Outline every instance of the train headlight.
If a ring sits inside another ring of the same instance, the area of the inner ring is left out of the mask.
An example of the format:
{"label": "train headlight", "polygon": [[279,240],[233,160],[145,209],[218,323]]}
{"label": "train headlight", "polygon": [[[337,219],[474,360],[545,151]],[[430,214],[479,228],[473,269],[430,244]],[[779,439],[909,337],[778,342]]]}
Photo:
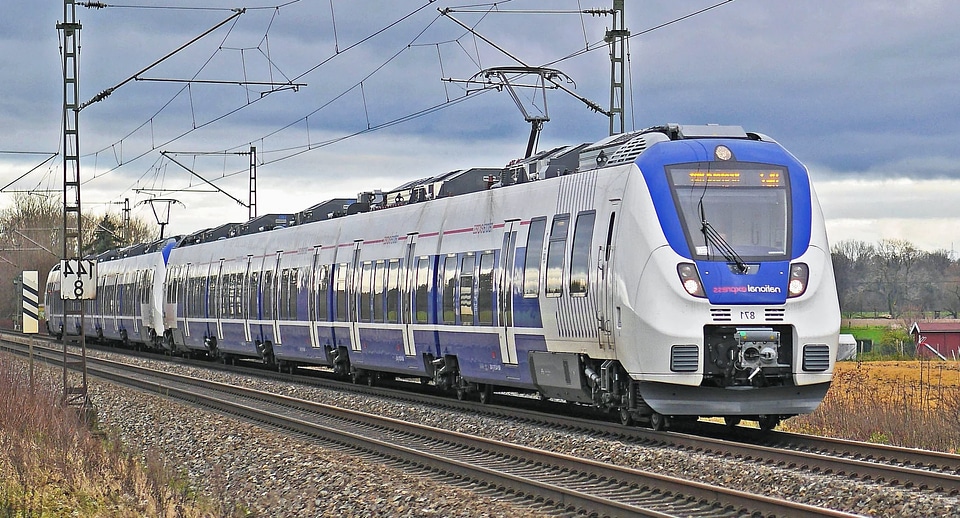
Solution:
{"label": "train headlight", "polygon": [[682,284],[686,292],[691,295],[697,297],[705,297],[705,295],[702,284],[697,271],[695,264],[691,263],[679,263],[677,269]]}
{"label": "train headlight", "polygon": [[788,286],[788,298],[797,297],[803,294],[807,287],[809,273],[809,269],[807,265],[803,263],[795,263],[790,265],[790,274]]}

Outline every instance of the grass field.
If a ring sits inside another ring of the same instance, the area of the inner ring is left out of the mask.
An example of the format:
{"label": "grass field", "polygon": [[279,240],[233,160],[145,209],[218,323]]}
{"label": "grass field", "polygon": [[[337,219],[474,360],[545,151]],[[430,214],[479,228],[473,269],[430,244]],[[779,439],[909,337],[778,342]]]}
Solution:
{"label": "grass field", "polygon": [[824,401],[813,414],[795,417],[784,422],[782,429],[887,444],[952,452],[960,451],[960,362],[914,361],[838,362],[833,383]]}
{"label": "grass field", "polygon": [[32,386],[23,361],[0,354],[0,517],[119,517],[162,516],[195,517],[242,516],[232,509],[222,509],[213,502],[203,502],[188,484],[186,476],[176,467],[166,462],[159,451],[144,455],[125,450],[114,433],[94,433],[79,418],[76,409],[65,408],[60,404],[61,390],[60,380],[49,370],[38,369]]}

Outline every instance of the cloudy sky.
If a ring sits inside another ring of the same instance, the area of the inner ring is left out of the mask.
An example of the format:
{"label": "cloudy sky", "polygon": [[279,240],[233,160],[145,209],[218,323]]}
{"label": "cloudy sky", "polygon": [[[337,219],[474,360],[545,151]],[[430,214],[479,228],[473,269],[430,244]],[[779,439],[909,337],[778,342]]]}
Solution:
{"label": "cloudy sky", "polygon": [[[355,196],[358,191],[392,188],[408,180],[473,166],[501,166],[524,153],[529,128],[507,91],[477,91],[465,81],[484,68],[500,66],[549,66],[566,74],[571,92],[608,108],[611,64],[602,38],[613,19],[578,11],[610,8],[613,0],[517,0],[496,2],[326,0],[253,0],[140,0],[125,6],[122,1],[100,9],[77,8],[81,29],[81,102],[122,83],[109,97],[80,111],[84,210],[120,212],[117,203],[129,198],[136,217],[154,219],[147,198],[176,199],[167,233],[182,233],[247,218],[247,209],[231,198],[247,201],[249,148],[257,147],[257,213],[292,213],[331,197]],[[630,30],[626,130],[670,122],[734,124],[776,138],[810,168],[826,216],[830,241],[904,239],[925,250],[960,249],[960,35],[960,2],[931,0],[854,2],[769,0],[627,1],[626,26]],[[0,205],[8,204],[16,192],[62,191],[61,158],[44,161],[61,150],[62,71],[57,23],[63,20],[63,4],[57,0],[5,3],[0,32],[0,186],[10,184],[0,196]],[[600,140],[607,134],[608,120],[565,91],[550,90],[540,147]],[[234,6],[246,11],[153,68],[137,73],[233,15]],[[529,113],[543,115],[544,103],[528,89],[520,90]],[[187,171],[187,167],[230,195],[221,194]]]}

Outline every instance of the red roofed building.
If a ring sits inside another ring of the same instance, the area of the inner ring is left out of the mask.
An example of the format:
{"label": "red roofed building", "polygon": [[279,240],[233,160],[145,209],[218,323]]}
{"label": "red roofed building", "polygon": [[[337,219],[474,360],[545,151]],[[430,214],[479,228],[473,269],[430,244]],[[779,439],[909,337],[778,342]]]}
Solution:
{"label": "red roofed building", "polygon": [[913,324],[910,331],[916,345],[918,355],[931,357],[935,356],[944,359],[960,359],[960,321],[921,321]]}

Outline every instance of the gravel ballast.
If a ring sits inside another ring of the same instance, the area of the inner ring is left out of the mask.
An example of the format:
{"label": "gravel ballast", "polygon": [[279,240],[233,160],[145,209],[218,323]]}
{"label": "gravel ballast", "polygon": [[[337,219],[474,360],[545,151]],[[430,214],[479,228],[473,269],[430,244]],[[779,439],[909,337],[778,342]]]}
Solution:
{"label": "gravel ballast", "polygon": [[[495,495],[480,494],[424,476],[407,473],[271,429],[112,384],[99,382],[91,384],[91,396],[102,424],[115,428],[129,448],[161,452],[164,459],[182,468],[196,487],[227,509],[249,510],[259,516],[446,516],[473,517],[500,516],[543,516],[551,510],[526,507]],[[641,446],[487,416],[478,416],[381,398],[196,368],[179,364],[136,359],[109,354],[113,359],[305,399],[457,431],[712,484],[872,516],[960,516],[960,499],[954,496],[856,480],[842,476],[804,472],[764,464],[663,447]]]}

